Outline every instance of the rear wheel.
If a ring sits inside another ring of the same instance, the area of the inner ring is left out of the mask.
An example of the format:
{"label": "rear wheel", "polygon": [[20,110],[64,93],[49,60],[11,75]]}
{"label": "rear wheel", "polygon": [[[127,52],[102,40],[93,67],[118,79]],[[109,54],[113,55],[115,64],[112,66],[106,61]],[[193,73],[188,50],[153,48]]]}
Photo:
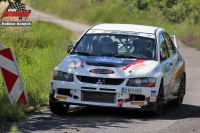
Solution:
{"label": "rear wheel", "polygon": [[163,85],[161,83],[160,86],[157,99],[156,104],[156,111],[153,112],[153,114],[157,116],[161,114],[163,109],[164,103],[163,101],[164,97]]}
{"label": "rear wheel", "polygon": [[69,107],[68,103],[67,105],[56,103],[49,102],[50,109],[52,113],[59,114],[64,114],[68,111]]}

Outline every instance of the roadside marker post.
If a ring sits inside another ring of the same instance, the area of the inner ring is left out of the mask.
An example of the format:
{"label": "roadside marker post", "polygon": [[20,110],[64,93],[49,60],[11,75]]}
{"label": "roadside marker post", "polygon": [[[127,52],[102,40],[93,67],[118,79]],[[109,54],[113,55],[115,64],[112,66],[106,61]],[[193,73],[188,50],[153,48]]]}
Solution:
{"label": "roadside marker post", "polygon": [[4,46],[0,45],[0,71],[2,75],[5,87],[11,104],[17,103],[25,105],[28,105],[28,98],[25,90],[23,84],[18,67],[15,56],[12,50],[12,49],[9,48],[3,49],[3,47]]}

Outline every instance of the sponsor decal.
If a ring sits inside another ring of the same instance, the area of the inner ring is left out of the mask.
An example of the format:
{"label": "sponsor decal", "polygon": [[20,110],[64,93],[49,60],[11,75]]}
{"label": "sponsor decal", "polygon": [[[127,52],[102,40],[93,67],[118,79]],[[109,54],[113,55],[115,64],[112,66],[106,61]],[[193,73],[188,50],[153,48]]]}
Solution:
{"label": "sponsor decal", "polygon": [[123,93],[127,93],[140,94],[142,93],[142,89],[138,88],[122,88],[121,91]]}
{"label": "sponsor decal", "polygon": [[156,91],[155,90],[151,90],[151,94],[150,101],[152,102],[156,101]]}
{"label": "sponsor decal", "polygon": [[78,59],[70,59],[69,61],[73,66],[74,67],[75,67],[79,66],[79,62]]}
{"label": "sponsor decal", "polygon": [[181,74],[185,71],[185,63],[183,63],[181,67],[182,68],[179,68],[176,74],[177,76]]}
{"label": "sponsor decal", "polygon": [[173,74],[170,80],[170,85],[172,86],[175,82],[176,74],[177,73]]}
{"label": "sponsor decal", "polygon": [[90,30],[86,33],[88,34],[99,33],[108,34],[106,33],[115,34],[119,34],[128,35],[141,36],[151,38],[155,38],[155,35],[153,34],[145,33],[141,33],[133,31],[123,31],[111,30],[113,31],[107,30]]}
{"label": "sponsor decal", "polygon": [[145,105],[144,102],[131,102],[131,106],[132,105],[144,106]]}
{"label": "sponsor decal", "polygon": [[67,99],[67,97],[58,95],[57,97],[56,95],[56,99],[65,100]]}
{"label": "sponsor decal", "polygon": [[99,74],[113,74],[114,72],[114,71],[106,69],[93,69],[89,70],[89,72]]}
{"label": "sponsor decal", "polygon": [[84,60],[80,60],[80,65],[83,69],[85,61]]}
{"label": "sponsor decal", "polygon": [[136,35],[137,36],[141,34],[136,32],[130,31],[112,31],[109,33],[116,34],[123,34],[132,35]]}
{"label": "sponsor decal", "polygon": [[119,58],[115,58],[105,57],[97,57],[94,61],[100,62],[104,62],[115,63],[122,63],[123,59]]}
{"label": "sponsor decal", "polygon": [[167,83],[164,87],[164,89],[168,88],[170,86],[170,82],[168,85]]}
{"label": "sponsor decal", "polygon": [[170,63],[168,62],[164,64],[163,65],[163,72],[166,73],[170,71]]}
{"label": "sponsor decal", "polygon": [[71,62],[70,66],[74,67],[78,67],[79,66],[83,68],[84,66],[85,61],[80,59],[69,59],[70,64]]}
{"label": "sponsor decal", "polygon": [[[131,67],[139,63],[142,63],[146,61],[144,60],[138,60],[136,61],[135,61],[128,65],[122,68],[122,70],[126,70]],[[134,68],[133,67],[133,69],[134,69]]]}
{"label": "sponsor decal", "polygon": [[147,65],[144,65],[146,64],[140,63],[138,64],[137,64],[131,67],[130,69],[132,70],[136,70],[141,68]]}

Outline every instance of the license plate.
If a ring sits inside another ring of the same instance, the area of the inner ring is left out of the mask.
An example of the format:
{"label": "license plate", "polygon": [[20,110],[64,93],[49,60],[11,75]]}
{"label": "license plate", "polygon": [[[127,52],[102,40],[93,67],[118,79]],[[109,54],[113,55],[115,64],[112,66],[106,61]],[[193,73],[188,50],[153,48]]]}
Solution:
{"label": "license plate", "polygon": [[144,102],[131,102],[131,106],[132,105],[144,106],[145,105]]}
{"label": "license plate", "polygon": [[68,98],[64,96],[56,96],[56,99],[65,100]]}
{"label": "license plate", "polygon": [[141,94],[142,93],[142,89],[136,88],[138,89],[129,88],[125,88],[124,92],[127,93]]}

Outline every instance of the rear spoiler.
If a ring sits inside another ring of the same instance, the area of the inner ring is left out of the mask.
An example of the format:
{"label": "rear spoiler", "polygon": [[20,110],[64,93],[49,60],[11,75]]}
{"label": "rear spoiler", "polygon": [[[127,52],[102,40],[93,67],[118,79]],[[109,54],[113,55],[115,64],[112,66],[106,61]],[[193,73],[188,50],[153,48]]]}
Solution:
{"label": "rear spoiler", "polygon": [[175,35],[170,35],[171,38],[174,43],[175,47],[178,49],[179,49],[178,42]]}

